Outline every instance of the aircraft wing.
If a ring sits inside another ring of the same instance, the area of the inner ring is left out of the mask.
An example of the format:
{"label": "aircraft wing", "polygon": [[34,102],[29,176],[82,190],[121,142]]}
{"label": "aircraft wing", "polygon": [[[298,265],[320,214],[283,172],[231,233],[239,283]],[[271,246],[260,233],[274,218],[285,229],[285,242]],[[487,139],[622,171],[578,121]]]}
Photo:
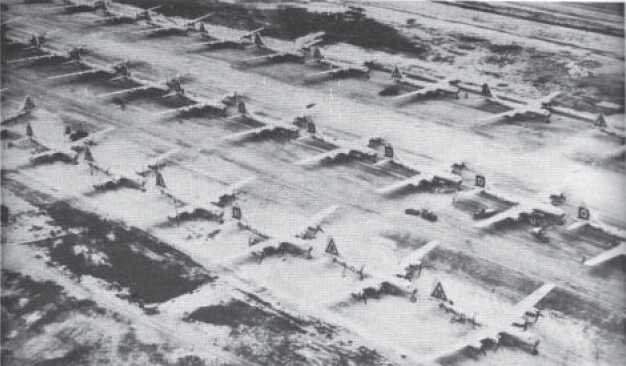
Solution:
{"label": "aircraft wing", "polygon": [[47,78],[47,80],[56,80],[75,77],[80,77],[82,76],[94,74],[104,71],[98,68],[94,68],[96,69],[91,69],[78,72],[69,73],[65,74],[55,75]]}
{"label": "aircraft wing", "polygon": [[500,98],[494,95],[490,97],[485,98],[491,102],[508,108],[514,110],[524,106],[524,104],[521,104],[508,101]]}
{"label": "aircraft wing", "polygon": [[578,220],[574,223],[567,227],[567,231],[575,231],[585,227],[590,227],[594,229],[605,233],[611,236],[616,237],[622,240],[626,240],[626,231],[592,218],[593,219],[587,220]]}
{"label": "aircraft wing", "polygon": [[193,24],[198,22],[204,19],[209,17],[215,13],[211,12],[204,15],[194,19],[187,21],[186,24]]}
{"label": "aircraft wing", "polygon": [[365,279],[359,282],[358,286],[352,291],[355,292],[362,291],[369,287],[377,287],[386,282],[402,290],[408,290],[412,286],[410,282],[404,279],[399,278],[395,276],[389,275],[383,275],[375,273],[368,273]]}
{"label": "aircraft wing", "polygon": [[12,64],[27,63],[34,62],[42,60],[50,59],[56,57],[62,57],[64,58],[68,56],[63,54],[59,52],[50,50],[47,54],[41,55],[22,58],[11,60],[6,61],[7,64]]}
{"label": "aircraft wing", "polygon": [[159,168],[166,164],[166,160],[180,151],[177,147],[159,155],[147,162],[142,170],[137,172],[137,174],[142,175],[146,174],[148,172],[152,169]]}
{"label": "aircraft wing", "polygon": [[262,133],[270,130],[274,127],[270,126],[261,126],[261,127],[250,129],[240,132],[235,133],[222,137],[222,140],[229,141],[235,141],[245,139]]}
{"label": "aircraft wing", "polygon": [[298,234],[299,236],[305,232],[310,228],[315,228],[321,225],[323,221],[327,219],[331,215],[340,207],[336,205],[333,205],[325,209],[324,209],[316,214],[307,222],[303,228]]}
{"label": "aircraft wing", "polygon": [[153,27],[152,28],[144,29],[140,29],[131,33],[135,34],[154,33],[159,32],[163,32],[169,30],[176,30],[181,29],[182,31],[182,27],[179,27],[175,25],[160,24],[158,23],[152,22],[149,24]]}
{"label": "aircraft wing", "polygon": [[539,99],[539,103],[540,105],[547,104],[551,103],[554,98],[558,97],[558,96],[562,93],[558,91],[556,92],[550,93],[550,94],[544,97]]}
{"label": "aircraft wing", "polygon": [[490,124],[495,123],[507,118],[512,118],[520,114],[519,111],[521,110],[517,109],[516,110],[512,110],[496,114],[480,120],[480,124]]}
{"label": "aircraft wing", "polygon": [[447,79],[436,84],[438,89],[439,90],[444,91],[450,93],[455,93],[460,90],[455,86],[451,84],[455,82],[456,81]]}
{"label": "aircraft wing", "polygon": [[417,88],[423,88],[428,85],[427,83],[412,79],[405,77],[404,76],[401,80],[401,83],[404,84]]}
{"label": "aircraft wing", "polygon": [[487,228],[495,224],[503,221],[509,219],[517,220],[520,214],[524,212],[528,211],[526,207],[522,206],[514,206],[504,211],[486,219],[480,221],[474,225],[477,228]]}
{"label": "aircraft wing", "polygon": [[[292,54],[291,52],[276,49],[272,49],[275,53],[252,57],[241,61],[242,63],[246,63],[255,62],[261,60],[271,60],[275,58],[285,57],[288,54]],[[297,53],[293,53],[295,56],[296,54]]]}
{"label": "aircraft wing", "polygon": [[521,318],[525,313],[533,310],[537,304],[555,288],[555,285],[551,283],[546,283],[537,289],[514,306],[514,308],[507,315],[512,319],[506,319],[504,320],[510,323],[516,320]]}
{"label": "aircraft wing", "polygon": [[600,129],[600,130],[609,135],[611,135],[622,139],[626,138],[625,130],[612,127],[604,127]]}
{"label": "aircraft wing", "polygon": [[326,159],[333,159],[342,154],[349,154],[351,150],[350,148],[337,148],[332,150],[325,153],[319,154],[312,157],[300,160],[295,163],[297,165],[311,165],[319,163]]}
{"label": "aircraft wing", "polygon": [[626,255],[626,242],[622,242],[617,246],[598,255],[584,262],[584,265],[593,267],[599,265],[612,259],[621,256]]}
{"label": "aircraft wing", "polygon": [[297,38],[294,42],[295,47],[299,49],[302,48],[309,47],[321,42],[323,40],[321,39],[325,34],[325,32],[321,31],[322,32],[317,32],[313,33]]}
{"label": "aircraft wing", "polygon": [[[39,138],[41,137],[33,137],[32,139],[37,143],[45,147],[49,150],[53,151],[60,152],[69,156],[71,156],[75,154],[75,152],[69,147],[62,144],[58,144],[51,141],[47,141],[44,139]],[[41,154],[46,154],[49,152],[44,152]]]}
{"label": "aircraft wing", "polygon": [[406,164],[403,165],[415,171],[420,171],[416,175],[403,180],[378,189],[377,188],[376,192],[383,195],[392,193],[401,189],[412,186],[417,187],[422,181],[431,182],[438,180],[443,180],[450,184],[459,184],[463,181],[461,177],[441,171],[437,172],[429,172],[421,171],[416,168]]}
{"label": "aircraft wing", "polygon": [[109,177],[104,179],[100,184],[95,184],[98,185],[104,184],[109,181],[114,182],[118,182],[125,179],[133,184],[137,188],[141,190],[145,182],[140,178],[135,178],[135,174],[130,172],[122,171],[115,171],[111,168],[102,166],[94,162],[92,165],[95,169],[104,173]]}
{"label": "aircraft wing", "polygon": [[94,144],[101,140],[103,136],[107,135],[116,129],[116,128],[112,126],[103,129],[99,131],[85,137],[79,140],[66,144],[57,144],[39,139],[35,140],[40,144],[54,150],[70,154],[74,152],[73,149],[87,143],[91,143]]}
{"label": "aircraft wing", "polygon": [[[175,115],[179,113],[189,112],[196,109],[201,108],[202,108],[202,105],[198,103],[194,104],[191,104],[183,107],[175,108],[155,113],[155,116],[163,117],[166,116]],[[162,97],[167,97],[171,96],[175,94],[168,93]]]}
{"label": "aircraft wing", "polygon": [[20,110],[17,111],[13,114],[9,116],[8,116],[0,122],[0,125],[7,125],[15,121],[19,118],[23,116],[27,115],[31,112]]}
{"label": "aircraft wing", "polygon": [[321,154],[295,162],[296,165],[303,165],[316,164],[326,159],[334,159],[341,155],[349,155],[352,153],[357,152],[363,154],[363,155],[378,156],[378,152],[375,150],[367,146],[367,141],[361,141],[357,142],[351,141],[347,141],[321,135],[317,137],[319,138],[337,147],[337,148]]}
{"label": "aircraft wing", "polygon": [[434,249],[440,244],[438,241],[430,241],[404,258],[401,263],[401,269],[404,270],[407,266],[420,263],[424,257]]}
{"label": "aircraft wing", "polygon": [[278,123],[278,121],[259,114],[249,112],[244,115],[244,118],[255,121],[264,125],[268,126],[273,125]]}
{"label": "aircraft wing", "polygon": [[420,182],[427,179],[420,174],[395,183],[393,183],[387,186],[377,189],[376,192],[383,195],[387,194],[412,186],[418,186]]}
{"label": "aircraft wing", "polygon": [[[278,248],[280,244],[284,243],[288,243],[298,248],[303,251],[307,251],[308,247],[303,241],[297,238],[275,237],[269,237],[269,239],[255,245],[247,247],[243,252],[237,255],[229,261],[233,263],[239,263],[250,260],[250,257],[255,253],[259,253],[263,252],[265,248]],[[257,235],[268,237],[269,236],[256,230],[252,229]]]}
{"label": "aircraft wing", "polygon": [[494,323],[490,323],[483,326],[479,331],[470,333],[457,343],[450,347],[437,353],[433,358],[435,360],[454,355],[468,347],[479,349],[483,341],[487,339],[497,340],[500,333],[507,332],[512,328],[512,323],[520,318],[528,311],[532,311],[535,305],[549,293],[556,285],[547,283],[540,287],[516,305],[511,311]]}
{"label": "aircraft wing", "polygon": [[[189,112],[200,109],[205,108],[212,108],[216,110],[223,110],[224,106],[221,102],[217,102],[208,100],[198,100],[196,103],[177,108],[175,108],[155,113],[156,116],[162,116],[175,115],[181,113]],[[175,92],[171,92],[164,95],[161,97],[168,97],[176,94]]]}
{"label": "aircraft wing", "polygon": [[210,205],[199,205],[195,203],[190,202],[176,195],[167,188],[161,188],[163,192],[173,200],[175,204],[182,205],[181,209],[183,211],[192,212],[199,209],[206,211],[216,216],[220,216],[222,213],[221,211]]}
{"label": "aircraft wing", "polygon": [[155,32],[166,28],[167,26],[154,23],[151,23],[151,24],[153,28],[142,29],[132,32],[134,34],[141,34]]}
{"label": "aircraft wing", "polygon": [[440,360],[445,357],[456,355],[467,347],[471,347],[475,349],[480,349],[484,340],[489,339],[497,339],[500,332],[490,327],[484,327],[479,330],[470,333],[463,337],[459,341],[444,349],[438,350],[430,359],[435,362]]}
{"label": "aircraft wing", "polygon": [[571,231],[575,231],[589,224],[587,221],[584,221],[580,220],[582,221],[577,221],[566,228],[566,230]]}
{"label": "aircraft wing", "polygon": [[533,114],[541,116],[548,116],[550,112],[547,110],[540,107],[534,106],[524,106],[491,116],[481,120],[482,124],[488,124],[497,122],[503,119],[520,117],[529,114]]}
{"label": "aircraft wing", "polygon": [[248,32],[244,34],[239,38],[242,38],[249,37],[256,33],[260,32],[265,29],[263,28],[265,27],[262,27],[255,29]]}
{"label": "aircraft wing", "polygon": [[440,170],[432,174],[433,179],[440,179],[452,184],[457,184],[457,185],[462,183],[462,178],[454,174],[450,173],[447,172],[443,170]]}
{"label": "aircraft wing", "polygon": [[85,137],[85,138],[75,141],[70,144],[70,148],[78,147],[79,146],[85,144],[95,144],[101,140],[104,136],[110,133],[116,129],[116,128],[111,126],[111,127],[106,128]]}
{"label": "aircraft wing", "polygon": [[241,180],[232,184],[228,186],[220,192],[216,194],[214,198],[210,201],[213,203],[218,203],[223,197],[228,196],[232,196],[236,194],[246,185],[256,179],[252,176]]}
{"label": "aircraft wing", "polygon": [[118,95],[122,95],[126,94],[150,89],[155,87],[160,88],[160,87],[150,84],[148,85],[141,85],[136,87],[125,89],[115,91],[107,93],[97,95],[97,97],[102,98],[107,98],[112,97]]}
{"label": "aircraft wing", "polygon": [[196,43],[196,45],[201,46],[205,46],[210,47],[223,45],[231,43],[235,43],[237,42],[236,40],[224,39],[215,39],[217,40]]}
{"label": "aircraft wing", "polygon": [[306,75],[305,79],[312,79],[320,77],[326,75],[333,75],[337,74],[346,70],[347,69],[341,68],[332,68],[332,69],[319,72],[307,75]]}
{"label": "aircraft wing", "polygon": [[292,125],[287,125],[280,123],[272,123],[272,124],[259,127],[232,134],[222,137],[222,140],[229,141],[235,141],[245,139],[257,135],[259,135],[265,132],[269,132],[279,130],[297,130],[297,127]]}
{"label": "aircraft wing", "polygon": [[399,95],[394,98],[399,99],[405,99],[417,97],[423,97],[428,95],[439,90],[439,86],[435,85],[430,85],[420,89],[403,94]]}

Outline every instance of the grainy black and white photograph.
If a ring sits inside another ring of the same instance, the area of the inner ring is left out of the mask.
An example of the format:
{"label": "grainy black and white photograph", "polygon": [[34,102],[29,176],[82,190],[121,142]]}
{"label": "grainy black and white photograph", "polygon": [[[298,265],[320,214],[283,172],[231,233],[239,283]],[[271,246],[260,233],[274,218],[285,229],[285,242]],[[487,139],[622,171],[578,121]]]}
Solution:
{"label": "grainy black and white photograph", "polygon": [[434,1],[264,0],[1,0],[1,282],[0,363],[4,366],[257,366],[503,366],[611,366],[626,363],[626,163],[624,101],[624,2],[585,1]]}

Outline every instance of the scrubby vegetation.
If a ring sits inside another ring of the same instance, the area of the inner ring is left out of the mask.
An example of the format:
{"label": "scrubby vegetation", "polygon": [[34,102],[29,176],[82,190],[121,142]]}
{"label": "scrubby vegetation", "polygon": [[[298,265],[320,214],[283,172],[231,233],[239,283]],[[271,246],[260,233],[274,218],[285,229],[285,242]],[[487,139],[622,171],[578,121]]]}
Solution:
{"label": "scrubby vegetation", "polygon": [[286,39],[293,39],[313,32],[326,31],[328,42],[345,42],[367,48],[414,54],[420,54],[427,51],[427,46],[417,43],[400,33],[393,27],[379,22],[367,16],[363,8],[357,7],[350,7],[346,12],[312,12],[302,7],[281,7],[273,9],[261,9],[250,7],[243,3],[236,3],[232,4],[207,2],[196,0],[183,0],[174,2],[162,0],[121,0],[123,2],[143,7],[162,5],[158,12],[168,16],[179,16],[187,18],[194,18],[205,13],[214,12],[210,19],[211,23],[242,29],[252,29],[264,27],[263,35]]}

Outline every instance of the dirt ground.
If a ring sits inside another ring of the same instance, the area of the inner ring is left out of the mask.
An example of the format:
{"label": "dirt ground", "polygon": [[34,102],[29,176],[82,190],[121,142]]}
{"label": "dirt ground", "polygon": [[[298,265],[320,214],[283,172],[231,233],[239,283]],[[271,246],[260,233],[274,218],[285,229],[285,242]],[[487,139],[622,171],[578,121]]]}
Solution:
{"label": "dirt ground", "polygon": [[[68,15],[48,5],[10,5],[9,17],[17,17],[7,35],[17,39],[45,30],[50,32],[49,46],[61,51],[81,43],[87,46],[86,61],[101,65],[130,59],[134,76],[157,83],[179,74],[190,94],[213,100],[235,91],[242,95],[250,112],[287,124],[303,114],[311,116],[323,136],[356,142],[379,136],[392,143],[398,160],[410,162],[424,172],[449,171],[451,163],[464,160],[468,166],[459,190],[415,189],[382,196],[376,190],[412,176],[411,170],[359,159],[303,166],[298,164],[333,147],[301,131],[298,139],[276,137],[230,141],[224,137],[260,126],[237,116],[231,107],[221,116],[207,110],[189,115],[161,114],[190,103],[188,99],[143,92],[124,99],[124,105],[100,95],[129,87],[100,75],[66,80],[48,80],[53,76],[85,68],[72,63],[6,64],[2,76],[2,120],[16,112],[27,94],[38,104],[34,113],[1,126],[11,138],[2,141],[2,200],[11,214],[2,231],[5,287],[11,290],[2,296],[3,360],[8,364],[145,364],[180,365],[277,364],[360,365],[420,364],[478,330],[467,323],[454,323],[429,294],[438,280],[452,300],[480,322],[489,323],[545,282],[558,287],[540,303],[545,315],[530,331],[542,341],[537,356],[508,346],[478,358],[460,357],[455,364],[611,365],[624,357],[624,271],[620,261],[592,271],[580,262],[613,246],[626,226],[624,176],[623,141],[599,132],[590,122],[559,115],[546,124],[535,119],[483,126],[477,121],[501,111],[475,94],[453,98],[444,97],[401,104],[379,93],[393,84],[387,72],[373,71],[369,77],[303,81],[319,67],[290,62],[242,67],[237,61],[259,55],[254,49],[198,50],[201,35],[150,37],[135,33],[148,25],[94,26],[101,15],[87,12]],[[623,103],[623,38],[612,31],[618,19],[606,9],[513,6],[488,12],[436,3],[361,3],[368,24],[397,30],[397,36],[415,40],[415,50],[386,48],[335,37],[321,48],[325,56],[360,63],[369,59],[388,66],[396,64],[429,77],[459,74],[475,86],[487,81],[498,91],[529,99],[560,89],[556,105],[598,114],[600,100]],[[565,224],[548,226],[549,243],[534,240],[527,222],[489,230],[477,228],[471,212],[477,207],[509,208],[508,203],[474,194],[474,174],[486,175],[488,190],[526,202],[547,201],[549,193],[565,192]],[[415,304],[406,296],[389,295],[362,303],[351,296],[363,286],[397,274],[400,260],[432,239],[442,243],[428,258],[422,275],[410,284],[418,291]],[[206,23],[207,29],[268,27],[267,41],[282,46],[291,35],[273,4],[220,5]],[[65,128],[107,132],[90,148],[97,164],[110,172],[95,171],[80,157],[78,163],[31,164],[29,157],[48,148],[68,145]],[[312,249],[312,259],[285,254],[258,260],[250,256],[249,239],[259,237],[264,243],[294,241]],[[221,208],[211,204],[216,192],[248,177],[255,177],[235,199],[244,216],[239,221],[231,217],[232,202]],[[591,210],[593,217],[619,234],[568,231],[582,203]],[[310,218],[334,204],[340,207],[323,221],[323,232],[308,241],[294,237]],[[171,151],[160,170],[173,199],[157,186],[154,173],[138,176],[149,161]],[[121,174],[146,182],[140,186],[96,191],[93,186]],[[191,216],[181,221],[171,219],[192,205],[222,212],[220,217]],[[308,12],[344,13],[352,3],[313,3],[307,4]],[[550,13],[543,22],[560,23],[547,33],[522,14]],[[406,208],[429,208],[438,215],[436,223],[403,213]],[[329,235],[336,241],[340,259],[354,269],[345,269],[324,252]],[[25,56],[23,46],[5,47],[9,61]],[[168,16],[188,16],[184,5],[163,9]],[[115,9],[132,13],[137,9],[115,3]],[[27,122],[34,128],[34,139],[25,136]],[[361,281],[357,272],[361,268],[369,277]],[[623,113],[609,116],[623,124]],[[158,2],[135,2],[144,7]]]}

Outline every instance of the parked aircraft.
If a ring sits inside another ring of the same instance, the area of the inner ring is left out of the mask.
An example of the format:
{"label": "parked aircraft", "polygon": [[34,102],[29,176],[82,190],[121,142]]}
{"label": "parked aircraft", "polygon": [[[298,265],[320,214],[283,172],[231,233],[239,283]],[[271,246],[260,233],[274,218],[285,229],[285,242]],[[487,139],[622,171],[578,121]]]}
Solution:
{"label": "parked aircraft", "polygon": [[60,9],[67,13],[92,12],[96,11],[101,10],[105,12],[109,11],[110,5],[108,1],[104,0],[86,1],[68,0],[64,0],[65,5],[48,8],[48,10],[53,10]]}
{"label": "parked aircraft", "polygon": [[9,124],[29,115],[36,109],[36,105],[33,100],[33,98],[27,95],[24,99],[22,105],[16,112],[2,120],[0,125],[4,125]]}
{"label": "parked aircraft", "polygon": [[[540,311],[534,307],[546,296],[551,292],[555,285],[547,283],[543,285],[521,301],[509,311],[504,310],[500,312],[499,317],[495,322],[483,319],[483,325],[481,329],[475,332],[470,333],[459,342],[435,355],[432,359],[437,360],[450,356],[453,356],[463,350],[468,348],[478,353],[483,353],[491,346],[497,346],[503,343],[519,347],[533,354],[537,354],[540,340],[525,331],[529,325],[534,324],[540,315]],[[531,317],[533,321],[529,320]]]}
{"label": "parked aircraft", "polygon": [[396,277],[406,279],[407,281],[411,281],[416,271],[420,271],[421,273],[423,259],[433,250],[440,244],[438,241],[430,241],[418,249],[414,251],[407,256],[403,258],[398,267],[396,271]]}
{"label": "parked aircraft", "polygon": [[108,97],[126,94],[153,89],[161,90],[164,93],[161,97],[165,98],[173,96],[185,96],[186,94],[185,90],[182,85],[183,81],[183,77],[177,74],[176,76],[157,82],[140,79],[131,76],[127,76],[128,79],[140,85],[139,86],[121,90],[99,95],[99,97]]}
{"label": "parked aircraft", "polygon": [[302,239],[307,240],[315,238],[316,234],[319,232],[324,232],[321,226],[325,219],[334,213],[340,206],[332,205],[313,216],[306,225],[306,228],[295,236]]}
{"label": "parked aircraft", "polygon": [[511,110],[494,115],[481,120],[479,124],[483,125],[501,121],[522,118],[538,118],[536,117],[544,118],[546,122],[549,122],[549,118],[551,114],[551,108],[553,99],[560,95],[560,92],[555,92],[536,100],[527,101],[523,104],[509,102],[494,95],[486,97],[487,100],[493,103],[499,104],[510,109]]}
{"label": "parked aircraft", "polygon": [[407,93],[396,96],[395,98],[399,100],[410,100],[416,98],[422,98],[443,95],[452,95],[458,98],[460,89],[454,85],[460,81],[457,79],[446,79],[433,83],[420,82],[414,79],[408,78],[404,76],[397,66],[392,70],[391,75],[392,79],[397,83],[409,85],[419,89]]}
{"label": "parked aircraft", "polygon": [[290,47],[268,46],[258,31],[253,34],[253,44],[259,49],[268,52],[268,54],[240,61],[245,64],[253,62],[264,61],[276,62],[289,59],[293,59],[299,61],[304,61],[311,47],[323,41],[324,32],[318,32],[306,35],[296,39]]}
{"label": "parked aircraft", "polygon": [[211,38],[211,40],[203,42],[197,43],[196,46],[201,46],[212,49],[219,48],[225,48],[229,47],[238,48],[243,48],[250,45],[254,44],[253,39],[256,34],[260,32],[265,28],[262,27],[257,29],[256,29],[239,36],[225,37],[216,37],[205,32],[206,36]]}
{"label": "parked aircraft", "polygon": [[245,103],[237,95],[234,99],[238,99],[233,103],[236,103],[239,113],[238,117],[247,119],[261,125],[260,127],[254,128],[240,132],[225,136],[222,139],[226,141],[235,141],[242,140],[256,136],[261,136],[265,134],[275,133],[277,132],[285,135],[286,136],[296,136],[299,132],[297,126],[278,120],[271,119],[267,117],[248,111]]}
{"label": "parked aircraft", "polygon": [[390,294],[394,295],[403,296],[409,295],[410,300],[414,302],[417,301],[417,290],[412,283],[414,277],[421,274],[423,260],[429,253],[439,245],[439,241],[432,241],[427,243],[407,256],[396,267],[391,269],[390,274],[373,273],[364,271],[364,265],[357,270],[355,266],[347,263],[347,261],[340,259],[335,255],[332,261],[345,269],[349,269],[358,276],[361,281],[357,287],[355,292],[351,293],[351,299],[367,302],[368,298],[379,298],[384,295]]}
{"label": "parked aircraft", "polygon": [[159,155],[146,162],[146,164],[136,172],[139,175],[145,177],[151,173],[162,168],[166,166],[172,156],[181,151],[178,148],[174,148]]}
{"label": "parked aircraft", "polygon": [[368,146],[367,141],[360,141],[354,142],[331,137],[318,133],[311,138],[323,141],[331,145],[335,146],[335,148],[327,152],[316,155],[312,157],[297,161],[295,164],[303,166],[313,165],[342,158],[354,157],[358,159],[365,158],[374,161],[378,156],[378,151]]}
{"label": "parked aircraft", "polygon": [[54,49],[47,47],[40,46],[37,47],[46,53],[43,55],[31,56],[14,60],[10,60],[5,63],[10,64],[17,64],[39,62],[47,61],[51,62],[58,61],[65,63],[81,62],[83,56],[86,52],[86,47],[82,45],[74,47],[66,51],[58,51]]}
{"label": "parked aircraft", "polygon": [[55,80],[71,78],[75,78],[101,73],[105,73],[111,76],[110,80],[112,81],[131,78],[131,62],[127,60],[111,64],[104,67],[89,62],[85,60],[81,60],[80,63],[89,68],[88,69],[75,72],[48,77],[48,80]]}
{"label": "parked aircraft", "polygon": [[[500,200],[508,203],[512,205],[510,208],[477,222],[474,226],[481,229],[486,229],[504,222],[509,221],[514,222],[523,217],[528,217],[531,223],[536,222],[540,218],[544,218],[549,221],[560,224],[564,223],[565,217],[565,212],[561,209],[550,204],[542,202],[538,200],[519,197],[508,197],[501,193],[487,192]],[[483,193],[486,190],[482,189]]]}
{"label": "parked aircraft", "polygon": [[[229,202],[232,202],[241,191],[243,187],[253,181],[256,177],[249,177],[232,184],[206,198],[205,203],[202,202],[198,203],[195,199],[193,202],[182,197],[174,193],[168,188],[164,187],[160,187],[163,194],[173,199],[175,205],[179,205],[181,207],[177,207],[177,214],[179,217],[187,214],[192,215],[201,211],[205,214],[212,217],[223,217],[223,212],[214,206],[223,207]],[[169,218],[173,220],[177,218]]]}
{"label": "parked aircraft", "polygon": [[96,144],[115,129],[114,127],[110,127],[101,130],[76,141],[60,144],[54,142],[49,140],[44,136],[34,136],[30,138],[38,144],[45,147],[47,151],[42,152],[35,154],[30,158],[31,162],[46,161],[48,157],[55,156],[66,162],[74,162],[79,152],[84,150],[86,146]]}
{"label": "parked aircraft", "polygon": [[419,272],[421,272],[424,258],[441,243],[437,241],[430,241],[404,258],[402,260],[395,268],[390,271],[390,275],[372,274],[368,274],[369,279],[358,287],[362,289],[369,287],[374,286],[386,281],[394,285],[399,288],[404,289],[408,288],[416,274],[419,276]]}
{"label": "parked aircraft", "polygon": [[442,170],[435,172],[429,172],[425,169],[419,168],[407,163],[402,163],[398,160],[395,164],[401,165],[419,173],[413,176],[381,188],[377,189],[376,192],[383,195],[389,194],[408,188],[417,188],[424,184],[428,184],[456,186],[460,185],[462,182],[462,178],[451,173],[448,173]]}
{"label": "parked aircraft", "polygon": [[350,63],[344,61],[328,59],[323,56],[318,48],[314,48],[313,52],[313,62],[328,68],[328,70],[315,73],[305,76],[305,80],[309,81],[318,79],[325,76],[335,77],[344,76],[364,76],[369,79],[370,68],[364,65],[358,65]]}
{"label": "parked aircraft", "polygon": [[248,252],[245,256],[246,260],[251,255],[262,260],[267,251],[276,250],[280,250],[281,245],[285,243],[289,244],[294,247],[299,251],[310,257],[313,247],[306,247],[306,240],[311,240],[315,235],[313,234],[321,231],[321,226],[339,207],[333,205],[315,214],[305,225],[293,231],[294,235],[285,237],[275,237],[265,234],[255,229],[251,230],[259,235],[270,239],[260,245],[254,245],[250,246]]}
{"label": "parked aircraft", "polygon": [[141,21],[145,21],[149,23],[153,21],[152,12],[163,6],[161,4],[160,6],[156,6],[142,10],[133,15],[119,12],[115,12],[109,9],[105,10],[104,14],[105,18],[96,20],[96,24],[107,24],[111,25],[124,24],[129,24],[136,23]]}
{"label": "parked aircraft", "polygon": [[186,20],[182,25],[169,18],[157,19],[151,19],[147,22],[154,28],[148,29],[144,29],[134,32],[136,34],[140,34],[147,33],[154,36],[177,35],[188,35],[189,32],[196,31],[196,24],[202,20],[209,17],[214,14],[212,12],[190,20]]}

